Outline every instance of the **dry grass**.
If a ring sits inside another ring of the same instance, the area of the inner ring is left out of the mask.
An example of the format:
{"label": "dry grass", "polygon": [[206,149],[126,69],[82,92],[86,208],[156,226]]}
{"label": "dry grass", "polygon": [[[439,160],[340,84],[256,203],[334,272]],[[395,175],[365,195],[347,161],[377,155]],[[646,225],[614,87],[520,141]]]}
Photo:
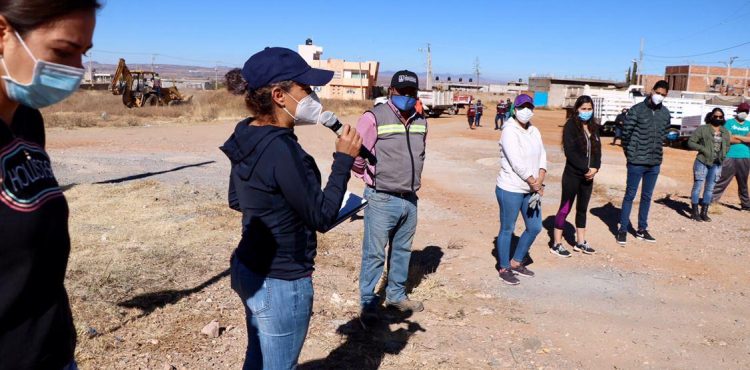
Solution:
{"label": "dry grass", "polygon": [[[173,106],[135,108],[129,109],[122,104],[121,96],[115,96],[105,91],[80,91],[61,103],[42,110],[47,127],[77,128],[111,126],[133,126],[175,122],[186,123],[205,122],[217,120],[238,120],[249,115],[242,97],[233,95],[223,90],[217,91],[199,91],[183,92],[187,95],[193,95],[192,103]],[[323,99],[324,109],[336,112],[339,116],[354,115],[360,114],[372,106],[370,101],[360,102]]]}

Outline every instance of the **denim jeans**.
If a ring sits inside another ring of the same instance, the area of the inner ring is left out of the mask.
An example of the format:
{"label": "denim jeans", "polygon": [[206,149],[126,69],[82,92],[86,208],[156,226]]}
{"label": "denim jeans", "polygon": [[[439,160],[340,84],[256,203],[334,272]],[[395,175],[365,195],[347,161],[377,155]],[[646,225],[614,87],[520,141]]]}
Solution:
{"label": "denim jeans", "polygon": [[476,114],[475,117],[475,126],[476,126],[480,125],[480,121],[481,121],[482,114]]}
{"label": "denim jeans", "polygon": [[528,208],[531,194],[509,192],[496,187],[496,195],[500,210],[500,229],[496,244],[497,252],[501,268],[510,268],[510,251],[512,238],[519,212],[520,212],[523,218],[526,228],[520,237],[513,258],[517,262],[522,262],[528,252],[536,237],[542,229],[541,208],[534,210]]}
{"label": "denim jeans", "polygon": [[76,362],[74,361],[72,361],[72,362],[64,367],[63,368],[62,370],[79,370],[79,369]]}
{"label": "denim jeans", "polygon": [[[503,126],[505,118],[505,115],[503,114],[496,114],[495,121],[495,128],[500,128]],[[500,125],[498,125],[498,121],[500,121]]]}
{"label": "denim jeans", "polygon": [[231,262],[231,286],[240,297],[245,308],[248,342],[243,369],[295,369],[307,332],[312,312],[313,296],[312,277],[307,277],[289,281],[265,277],[250,270],[233,255]]}
{"label": "denim jeans", "polygon": [[388,271],[386,293],[386,300],[390,302],[399,302],[407,298],[405,290],[411,254],[411,248],[417,225],[417,196],[413,194],[403,198],[376,191],[368,186],[364,193],[365,199],[369,202],[364,212],[364,230],[361,271],[360,276],[360,300],[363,308],[371,308],[379,304],[379,298],[376,294],[375,290],[382,274],[385,261],[385,250],[386,244],[390,244],[390,255],[388,261]]}
{"label": "denim jeans", "polygon": [[691,200],[692,204],[699,204],[701,189],[703,189],[703,195],[702,204],[707,205],[711,203],[713,192],[713,190],[721,170],[721,164],[716,164],[708,166],[696,159],[694,162],[693,173],[694,171],[694,182],[691,194]]}
{"label": "denim jeans", "polygon": [[641,197],[640,200],[638,220],[638,230],[647,230],[648,226],[648,215],[653,193],[658,177],[660,170],[660,165],[652,166],[647,166],[627,164],[627,180],[626,190],[622,205],[619,232],[627,232],[630,222],[630,215],[635,197],[642,179]]}

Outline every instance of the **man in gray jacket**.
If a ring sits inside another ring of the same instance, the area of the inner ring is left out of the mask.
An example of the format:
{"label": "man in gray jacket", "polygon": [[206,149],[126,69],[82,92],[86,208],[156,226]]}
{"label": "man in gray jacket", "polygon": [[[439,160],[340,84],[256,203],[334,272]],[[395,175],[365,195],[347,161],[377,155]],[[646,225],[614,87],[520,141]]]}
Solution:
{"label": "man in gray jacket", "polygon": [[423,114],[415,109],[419,81],[415,73],[404,70],[395,73],[391,82],[388,102],[374,107],[360,118],[356,128],[363,138],[363,144],[377,159],[377,164],[366,163],[361,157],[356,159],[353,169],[355,176],[362,179],[366,186],[364,194],[369,203],[364,214],[364,230],[360,279],[360,301],[362,309],[360,319],[365,328],[377,322],[381,298],[375,292],[386,262],[386,246],[390,243],[385,304],[401,311],[419,312],[423,310],[423,303],[407,298],[406,289],[412,243],[417,225],[417,193],[421,185],[421,176],[425,158],[427,122]]}
{"label": "man in gray jacket", "polygon": [[626,244],[632,205],[642,179],[641,197],[639,208],[638,227],[635,235],[636,239],[651,242],[657,241],[648,233],[648,215],[652,196],[660,170],[663,157],[663,141],[669,129],[671,117],[669,110],[662,103],[668,93],[668,82],[661,80],[655,84],[651,93],[644,101],[633,106],[628,112],[625,119],[622,135],[622,143],[627,161],[627,181],[626,190],[622,204],[619,230],[616,237],[618,244],[622,245]]}

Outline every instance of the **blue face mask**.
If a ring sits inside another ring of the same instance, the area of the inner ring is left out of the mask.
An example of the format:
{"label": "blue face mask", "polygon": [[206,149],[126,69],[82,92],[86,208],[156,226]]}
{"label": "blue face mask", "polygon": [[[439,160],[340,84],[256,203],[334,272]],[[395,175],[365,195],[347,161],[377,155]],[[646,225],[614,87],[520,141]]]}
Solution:
{"label": "blue face mask", "polygon": [[7,75],[2,76],[8,98],[20,104],[37,109],[49,106],[59,102],[70,96],[78,89],[84,74],[84,69],[48,62],[35,58],[28,47],[16,31],[16,36],[28,54],[35,62],[31,83],[22,84],[11,77],[4,59],[0,56],[0,60]]}
{"label": "blue face mask", "polygon": [[583,121],[587,121],[591,119],[593,115],[593,111],[588,111],[580,112],[579,110],[578,115],[578,117]]}
{"label": "blue face mask", "polygon": [[417,100],[413,97],[401,95],[391,95],[391,101],[398,110],[406,112],[412,110],[416,104]]}

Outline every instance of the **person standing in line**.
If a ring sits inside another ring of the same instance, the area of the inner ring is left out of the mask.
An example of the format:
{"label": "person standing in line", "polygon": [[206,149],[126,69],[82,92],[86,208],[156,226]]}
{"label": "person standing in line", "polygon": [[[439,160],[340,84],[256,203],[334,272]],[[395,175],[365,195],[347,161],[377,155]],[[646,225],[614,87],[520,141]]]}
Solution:
{"label": "person standing in line", "polygon": [[96,21],[96,12],[101,6],[97,0],[11,0],[0,2],[0,144],[0,268],[0,370],[75,370],[76,329],[65,283],[66,270],[71,250],[71,240],[68,226],[70,209],[56,178],[46,147],[45,124],[40,109],[59,103],[77,91],[85,72],[82,65],[82,57],[91,47]]}
{"label": "person standing in line", "polygon": [[474,125],[475,121],[476,109],[475,104],[471,104],[467,106],[467,113],[466,113],[469,126],[470,129],[475,129]]}
{"label": "person standing in line", "polygon": [[361,146],[361,138],[354,129],[344,124],[341,136],[336,139],[331,170],[326,187],[321,191],[321,174],[314,160],[300,145],[293,131],[297,124],[317,124],[323,107],[310,86],[325,86],[333,77],[333,71],[311,68],[299,54],[287,48],[269,47],[251,56],[241,69],[231,70],[226,76],[228,90],[236,94],[244,94],[247,107],[253,116],[238,122],[233,133],[221,148],[231,163],[228,197],[229,208],[242,212],[242,237],[230,260],[231,287],[241,299],[245,313],[248,341],[243,369],[295,369],[304,343],[312,313],[314,258],[317,252],[317,232],[327,231],[335,222],[346,191],[352,166]]}
{"label": "person standing in line", "polygon": [[636,239],[656,243],[656,239],[648,232],[648,217],[652,196],[658,177],[663,157],[663,143],[670,126],[671,115],[669,110],[662,104],[668,93],[669,84],[665,81],[660,79],[654,86],[651,93],[644,101],[633,106],[627,113],[623,127],[622,142],[627,162],[627,172],[626,189],[622,204],[620,219],[620,226],[616,238],[618,244],[623,245],[627,244],[627,235],[630,224],[630,216],[632,205],[639,187],[642,181],[637,230],[635,234]]}
{"label": "person standing in line", "polygon": [[563,146],[566,162],[562,178],[562,194],[560,206],[554,220],[553,243],[550,252],[562,257],[571,257],[570,253],[562,244],[563,231],[566,219],[572,208],[574,200],[576,203],[576,212],[575,223],[577,240],[574,250],[586,254],[594,254],[595,250],[586,242],[586,221],[589,203],[593,189],[593,180],[601,165],[601,143],[598,131],[599,127],[593,118],[593,101],[590,96],[582,95],[575,101],[574,108],[576,114],[567,121],[563,130]]}
{"label": "person standing in line", "polygon": [[622,130],[624,123],[628,110],[627,108],[623,108],[621,113],[616,116],[614,126],[614,137],[612,143],[609,145],[615,145],[618,138],[622,143]]}
{"label": "person standing in line", "polygon": [[409,299],[406,289],[413,239],[417,228],[418,206],[417,192],[421,186],[421,176],[425,158],[426,138],[428,125],[424,116],[414,110],[418,88],[418,76],[413,72],[404,69],[393,75],[389,91],[389,102],[374,107],[360,117],[356,128],[363,138],[363,144],[377,159],[377,165],[372,165],[358,157],[353,168],[355,176],[362,179],[366,185],[364,196],[369,203],[364,212],[364,230],[359,287],[361,310],[360,321],[363,327],[368,328],[378,322],[381,300],[375,290],[383,272],[386,261],[386,247],[390,243],[385,304],[402,312],[419,312],[424,309],[422,302]]}
{"label": "person standing in line", "polygon": [[511,114],[511,110],[513,109],[513,105],[510,99],[508,97],[506,100],[506,108],[505,119],[506,121],[510,118]]}
{"label": "person standing in line", "polygon": [[[495,191],[500,211],[500,229],[496,243],[497,254],[500,262],[499,278],[508,285],[516,285],[520,283],[515,274],[527,277],[533,277],[534,273],[523,265],[524,258],[542,228],[541,213],[541,199],[544,189],[544,181],[546,174],[546,153],[539,130],[531,122],[534,108],[533,100],[529,95],[521,94],[515,100],[513,116],[504,126],[500,141],[501,153],[501,167],[498,177]],[[519,212],[523,218],[526,228],[519,239],[514,255],[510,256],[511,242]]]}
{"label": "person standing in line", "polygon": [[750,104],[743,102],[737,107],[735,118],[727,121],[725,127],[731,135],[730,141],[731,145],[721,168],[720,177],[713,191],[713,201],[718,202],[726,189],[731,182],[732,178],[736,178],[741,206],[741,210],[746,211],[750,211],[750,197],[748,194],[748,176],[750,173],[750,123],[746,122],[750,111]]}
{"label": "person standing in line", "polygon": [[481,127],[480,121],[483,113],[483,109],[484,107],[481,100],[482,99],[478,100],[475,109],[475,127]]}
{"label": "person standing in line", "polygon": [[[506,101],[500,100],[496,107],[495,128],[495,130],[500,130],[505,120],[505,115],[508,108],[505,102]],[[500,125],[498,125],[498,121],[500,121]]]}
{"label": "person standing in line", "polygon": [[[710,222],[711,218],[707,215],[715,184],[723,162],[729,149],[731,135],[724,125],[726,120],[722,108],[715,108],[705,116],[705,124],[696,129],[688,140],[688,148],[699,151],[693,165],[694,181],[691,193],[691,199],[692,207],[691,218],[696,221]],[[703,196],[699,212],[700,194],[703,188]]]}

